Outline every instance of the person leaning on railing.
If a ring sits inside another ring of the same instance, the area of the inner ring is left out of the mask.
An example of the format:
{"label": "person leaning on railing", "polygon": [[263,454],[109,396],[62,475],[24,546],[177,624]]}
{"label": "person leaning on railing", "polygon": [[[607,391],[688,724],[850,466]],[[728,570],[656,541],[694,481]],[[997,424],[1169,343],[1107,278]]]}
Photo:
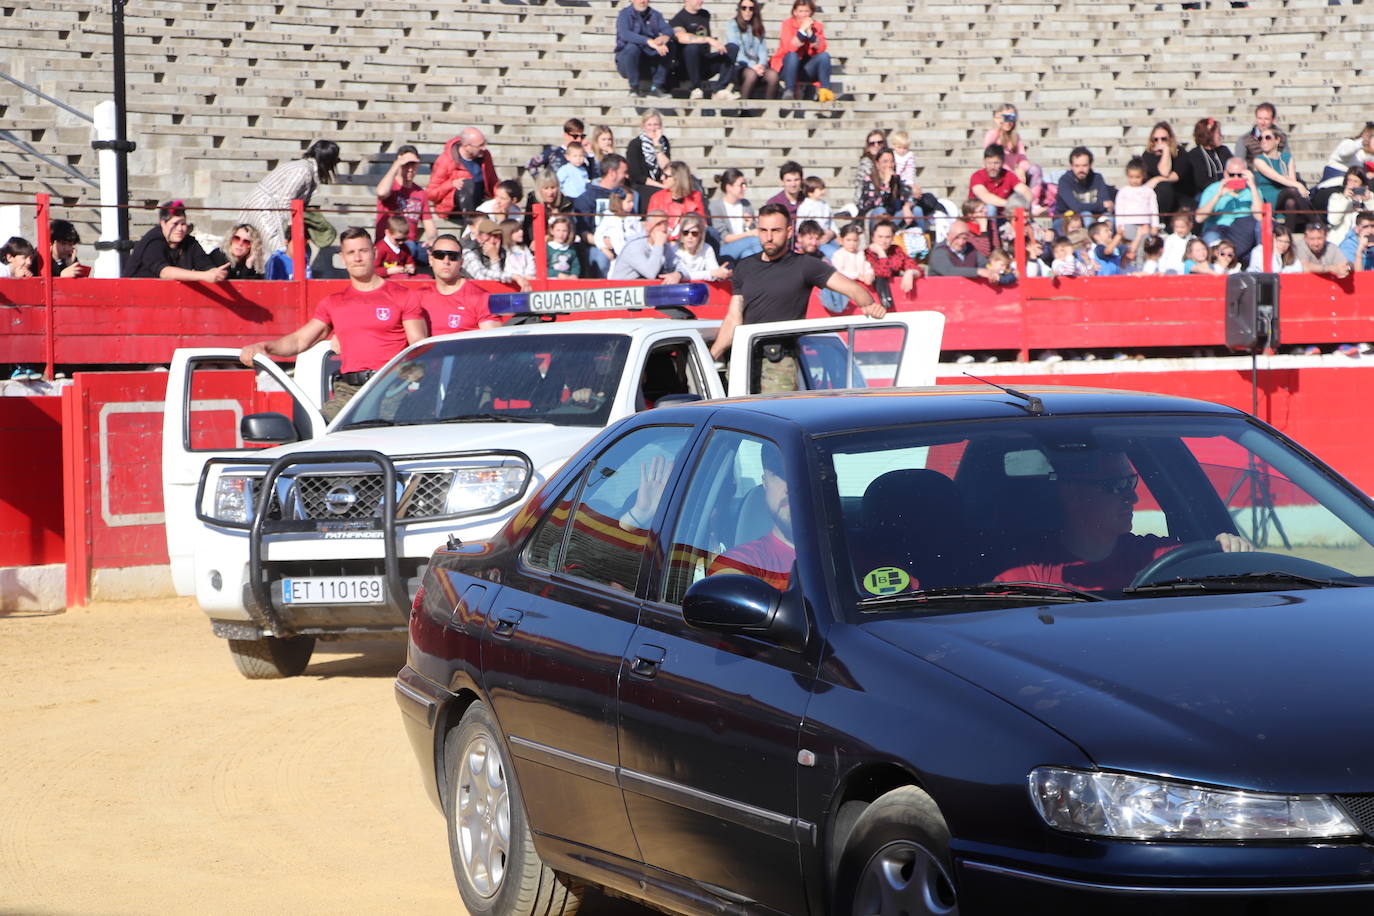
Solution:
{"label": "person leaning on railing", "polygon": [[183,202],[176,200],[163,204],[158,210],[158,225],[148,230],[135,246],[125,268],[125,275],[134,278],[155,278],[186,281],[221,282],[228,278],[229,269],[227,265],[216,265],[192,234]]}
{"label": "person leaning on railing", "polygon": [[75,248],[80,242],[79,234],[73,224],[66,220],[53,220],[50,226],[52,273],[53,277],[68,278],[83,278],[90,274],[90,267],[80,262]]}

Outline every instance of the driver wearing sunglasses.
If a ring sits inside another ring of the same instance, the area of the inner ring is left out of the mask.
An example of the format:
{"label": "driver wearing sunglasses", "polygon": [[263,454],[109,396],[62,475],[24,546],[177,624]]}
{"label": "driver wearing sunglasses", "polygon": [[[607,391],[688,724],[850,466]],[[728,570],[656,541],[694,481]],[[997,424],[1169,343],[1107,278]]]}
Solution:
{"label": "driver wearing sunglasses", "polygon": [[[1133,533],[1134,508],[1138,501],[1139,476],[1123,451],[1093,451],[1083,454],[1055,457],[1052,478],[1060,521],[1059,528],[1029,553],[1033,561],[1008,569],[994,578],[998,582],[1032,582],[1062,585],[1088,591],[1125,588],[1142,567],[1183,543],[1175,538]],[[1223,552],[1254,551],[1252,543],[1232,532],[1221,532],[1214,537]]]}

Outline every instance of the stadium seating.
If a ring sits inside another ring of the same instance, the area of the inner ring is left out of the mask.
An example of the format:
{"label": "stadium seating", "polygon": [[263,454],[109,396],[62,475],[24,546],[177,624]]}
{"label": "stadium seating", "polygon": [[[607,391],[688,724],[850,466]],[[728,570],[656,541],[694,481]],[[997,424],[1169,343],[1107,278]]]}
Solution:
{"label": "stadium seating", "polygon": [[[905,128],[912,134],[922,186],[938,195],[962,198],[995,104],[1017,103],[1033,160],[1058,169],[1080,142],[1096,150],[1098,166],[1114,184],[1156,120],[1168,119],[1186,140],[1199,116],[1218,117],[1228,143],[1250,123],[1255,102],[1273,100],[1304,175],[1317,177],[1331,147],[1368,117],[1368,94],[1360,84],[1361,8],[1318,0],[1275,0],[1233,10],[1225,1],[1195,11],[1135,0],[1035,0],[1017,4],[926,2],[919,0],[822,0],[840,98],[836,103],[661,100],[674,149],[705,181],[729,165],[751,172],[755,204],[774,192],[778,164],[793,158],[828,182],[836,208],[850,201],[853,164],[866,131],[876,125]],[[203,230],[223,231],[244,194],[263,174],[319,137],[335,138],[344,149],[343,180],[314,197],[320,207],[372,210],[371,188],[400,144],[415,142],[431,158],[462,125],[482,126],[502,177],[509,177],[573,115],[615,129],[619,149],[636,132],[642,101],[630,97],[611,60],[616,4],[583,0],[471,0],[412,6],[377,0],[282,0],[228,3],[143,0],[126,8],[129,129],[139,148],[130,159],[131,201],[139,206],[174,196],[219,211],[198,218]],[[109,10],[55,0],[0,0],[6,47],[0,71],[86,112],[111,93]],[[47,156],[93,178],[97,171],[88,124],[9,82],[0,81],[0,126]],[[57,214],[93,227],[96,189],[0,140],[0,202],[47,191],[59,198]],[[773,37],[787,3],[777,0],[765,14]],[[707,3],[719,20],[731,14],[727,3]],[[339,213],[330,216],[338,224],[367,220]],[[148,213],[134,214],[135,229],[151,224]]]}

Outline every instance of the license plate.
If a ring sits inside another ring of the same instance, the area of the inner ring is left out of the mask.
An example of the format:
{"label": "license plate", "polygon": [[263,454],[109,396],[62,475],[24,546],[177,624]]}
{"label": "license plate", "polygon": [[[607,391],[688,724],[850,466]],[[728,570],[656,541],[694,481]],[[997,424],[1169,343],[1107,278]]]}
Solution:
{"label": "license plate", "polygon": [[384,578],[379,576],[339,576],[335,577],[312,577],[282,579],[282,594],[284,604],[321,604],[328,605],[371,604],[382,604],[385,600]]}

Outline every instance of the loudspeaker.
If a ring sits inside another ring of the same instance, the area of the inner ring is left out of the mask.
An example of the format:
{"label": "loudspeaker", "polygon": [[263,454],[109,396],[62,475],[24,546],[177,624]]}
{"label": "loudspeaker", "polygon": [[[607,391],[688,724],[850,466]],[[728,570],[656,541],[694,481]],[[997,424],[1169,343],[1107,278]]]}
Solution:
{"label": "loudspeaker", "polygon": [[1267,348],[1276,349],[1279,345],[1279,276],[1272,273],[1236,273],[1227,276],[1225,299],[1225,343],[1230,350],[1243,353],[1258,354]]}

